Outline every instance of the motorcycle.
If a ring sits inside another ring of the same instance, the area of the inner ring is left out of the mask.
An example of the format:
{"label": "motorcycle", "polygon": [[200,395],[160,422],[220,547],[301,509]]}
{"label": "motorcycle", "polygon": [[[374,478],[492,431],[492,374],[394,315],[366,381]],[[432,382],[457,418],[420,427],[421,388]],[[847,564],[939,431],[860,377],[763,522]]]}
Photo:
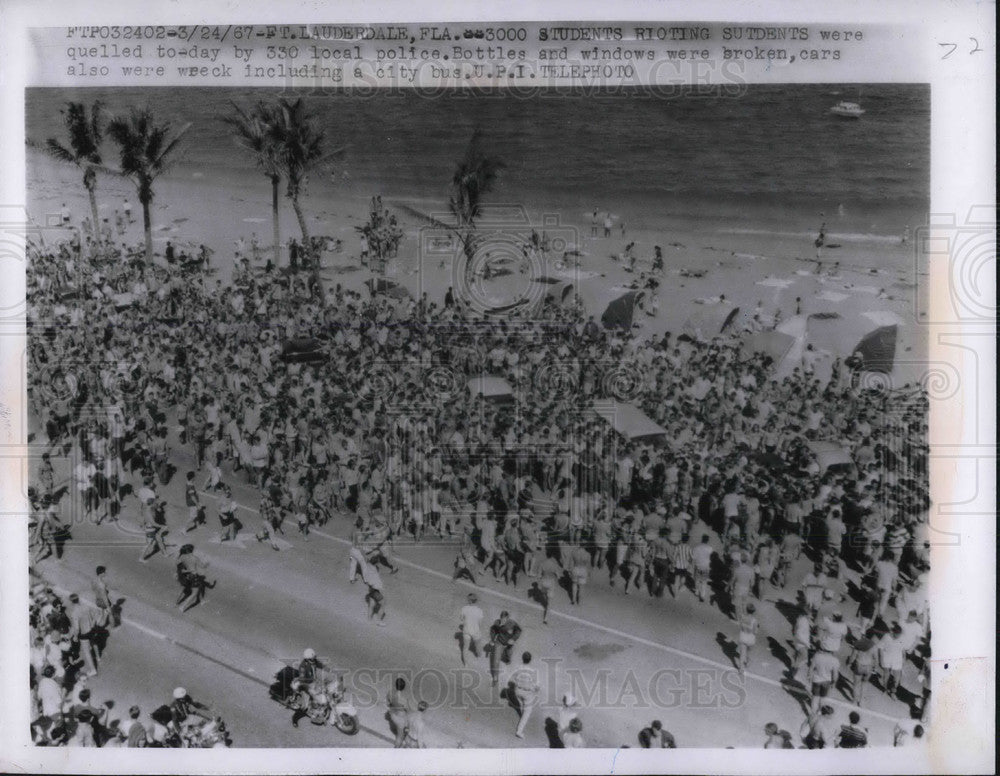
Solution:
{"label": "motorcycle", "polygon": [[290,710],[305,712],[310,721],[316,725],[330,724],[346,735],[356,735],[360,729],[357,711],[342,692],[337,678],[327,682],[317,681],[315,690],[311,693],[298,681],[298,671],[290,666],[278,672],[275,682],[271,686],[269,692],[271,698]]}
{"label": "motorcycle", "polygon": [[170,707],[163,704],[151,713],[151,718],[166,729],[166,734],[162,742],[151,746],[171,748],[223,748],[233,745],[228,730],[220,715],[209,719],[193,718],[177,727],[172,718]]}
{"label": "motorcycle", "polygon": [[232,742],[225,724],[221,717],[216,716],[210,720],[206,720],[200,723],[188,726],[182,735],[183,746],[187,748],[223,748],[232,746]]}

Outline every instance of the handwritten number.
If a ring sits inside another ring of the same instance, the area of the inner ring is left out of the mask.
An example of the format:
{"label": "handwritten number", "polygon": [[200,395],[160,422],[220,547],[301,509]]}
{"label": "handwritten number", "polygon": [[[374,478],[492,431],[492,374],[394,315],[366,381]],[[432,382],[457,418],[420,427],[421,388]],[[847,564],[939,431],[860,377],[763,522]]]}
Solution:
{"label": "handwritten number", "polygon": [[[947,58],[957,50],[958,45],[954,43],[940,43],[937,45],[944,47],[949,47],[948,51],[941,56],[942,60]],[[968,52],[970,55],[984,50],[979,45],[977,38],[969,37],[969,40],[973,41],[974,47]]]}

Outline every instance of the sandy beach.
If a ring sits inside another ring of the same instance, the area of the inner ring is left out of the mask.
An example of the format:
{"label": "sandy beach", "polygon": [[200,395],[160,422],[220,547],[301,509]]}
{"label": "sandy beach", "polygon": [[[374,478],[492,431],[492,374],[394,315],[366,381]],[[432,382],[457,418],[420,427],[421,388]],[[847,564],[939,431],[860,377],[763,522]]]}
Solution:
{"label": "sandy beach", "polygon": [[[864,217],[827,215],[821,273],[816,259],[815,234],[798,227],[805,219],[789,216],[787,228],[727,212],[680,215],[651,206],[645,211],[616,211],[610,236],[605,238],[602,224],[593,230],[591,214],[579,207],[579,192],[564,201],[530,202],[524,210],[531,224],[565,240],[568,250],[579,250],[578,263],[531,269],[573,282],[589,312],[599,318],[608,302],[624,293],[642,272],[650,272],[654,246],[661,246],[665,261],[657,315],[636,314],[642,337],[680,332],[689,315],[722,297],[747,312],[760,303],[767,314],[835,312],[846,318],[877,312],[899,317],[899,360],[917,360],[925,347],[917,320],[914,234],[907,245],[890,234],[859,232]],[[418,295],[426,291],[430,300],[441,302],[452,279],[454,263],[449,255],[426,256],[427,234],[441,232],[414,214],[446,214],[447,204],[439,197],[395,196],[393,191],[374,192],[350,183],[322,181],[307,191],[303,201],[312,234],[342,239],[342,251],[323,254],[324,282],[360,290],[373,273],[359,262],[360,243],[355,228],[366,220],[370,198],[378,192],[406,232],[397,256],[388,262],[385,275]],[[250,167],[244,172],[230,171],[223,177],[181,163],[157,181],[152,212],[154,249],[161,254],[168,240],[181,249],[205,244],[214,251],[213,264],[227,283],[238,240],[258,237],[264,262],[271,235],[269,189],[266,179]],[[28,148],[28,212],[38,225],[57,223],[64,202],[76,225],[90,212],[78,170]],[[122,239],[133,244],[142,240],[141,212],[131,181],[101,174],[98,185],[99,211],[112,224],[126,197],[132,204],[134,221]],[[287,198],[282,197],[282,241],[301,235]],[[617,258],[632,241],[638,260],[633,274]],[[43,239],[59,240],[63,229],[44,230]],[[914,380],[919,376],[919,365],[913,364]],[[505,227],[486,224],[483,231]]]}

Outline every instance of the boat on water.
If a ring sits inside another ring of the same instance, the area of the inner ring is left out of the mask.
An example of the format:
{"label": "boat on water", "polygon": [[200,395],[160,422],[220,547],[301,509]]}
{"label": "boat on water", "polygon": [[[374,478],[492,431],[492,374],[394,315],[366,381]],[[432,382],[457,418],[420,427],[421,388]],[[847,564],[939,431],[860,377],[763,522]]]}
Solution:
{"label": "boat on water", "polygon": [[843,118],[847,118],[856,119],[861,117],[865,112],[857,102],[841,101],[834,106],[830,108],[830,113]]}

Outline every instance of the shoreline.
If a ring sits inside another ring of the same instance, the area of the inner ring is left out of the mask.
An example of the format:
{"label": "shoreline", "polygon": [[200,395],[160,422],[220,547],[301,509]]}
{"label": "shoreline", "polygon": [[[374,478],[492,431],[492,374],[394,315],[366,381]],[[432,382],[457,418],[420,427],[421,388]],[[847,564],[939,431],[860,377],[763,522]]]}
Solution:
{"label": "shoreline", "polygon": [[[887,233],[859,233],[856,219],[828,217],[827,244],[840,244],[837,249],[822,249],[823,272],[818,275],[809,214],[788,214],[779,225],[760,218],[735,221],[725,215],[725,206],[693,218],[661,210],[656,203],[620,213],[626,224],[624,237],[616,219],[610,237],[592,233],[588,208],[579,207],[583,198],[596,203],[606,198],[578,193],[559,206],[536,201],[525,209],[532,223],[544,223],[545,214],[568,212],[550,229],[580,250],[579,265],[555,273],[574,282],[589,312],[599,318],[606,305],[649,268],[654,246],[662,246],[666,270],[659,289],[659,313],[654,317],[637,314],[641,338],[681,332],[684,321],[704,303],[721,295],[750,311],[759,302],[768,314],[779,308],[785,318],[794,313],[798,297],[803,313],[838,312],[846,318],[877,310],[895,314],[905,323],[900,332],[900,353],[926,351],[926,332],[917,324],[916,273],[913,228],[910,245],[901,245]],[[154,248],[160,254],[168,238],[179,247],[205,244],[214,250],[212,264],[226,283],[233,265],[236,240],[257,234],[265,261],[271,237],[270,191],[266,178],[252,167],[221,176],[179,164],[156,181],[152,213]],[[343,252],[324,254],[324,281],[359,291],[372,272],[359,264],[359,240],[354,227],[366,222],[370,197],[379,193],[406,232],[397,257],[388,262],[386,275],[417,295],[427,290],[429,299],[440,303],[452,282],[450,261],[426,260],[419,251],[424,223],[398,205],[425,213],[441,212],[446,200],[431,187],[420,198],[385,190],[371,191],[355,182],[313,181],[302,202],[313,235],[326,235],[343,240]],[[42,226],[66,204],[77,224],[90,210],[78,169],[28,148],[27,213]],[[100,174],[97,192],[101,215],[113,221],[124,196],[132,203],[133,222],[122,239],[134,244],[142,240],[142,215],[131,181]],[[287,198],[281,196],[281,242],[302,236]],[[628,273],[616,259],[628,242],[635,242],[636,273]],[[54,229],[54,237],[66,236],[64,230]],[[831,275],[835,261],[840,269]]]}

